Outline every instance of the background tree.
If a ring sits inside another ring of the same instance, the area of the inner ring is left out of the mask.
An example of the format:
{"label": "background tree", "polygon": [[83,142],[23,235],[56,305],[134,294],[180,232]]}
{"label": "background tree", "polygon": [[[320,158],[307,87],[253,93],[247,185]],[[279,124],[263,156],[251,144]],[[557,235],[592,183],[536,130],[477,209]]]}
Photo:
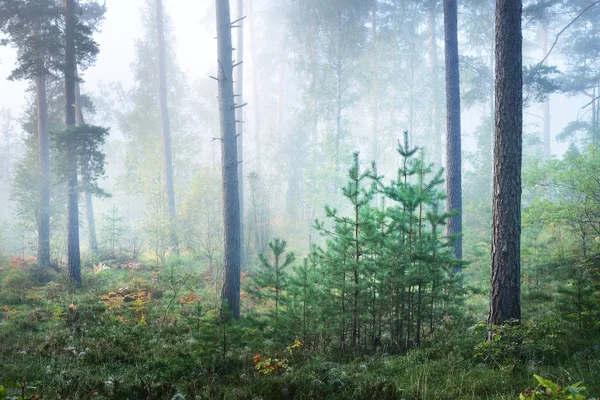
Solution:
{"label": "background tree", "polygon": [[50,266],[50,144],[48,129],[48,109],[46,93],[46,82],[49,76],[56,72],[60,61],[60,9],[55,2],[49,2],[36,0],[24,1],[3,0],[0,4],[0,29],[10,37],[3,44],[11,44],[20,49],[16,67],[11,74],[10,79],[32,79],[35,83],[36,93],[38,150],[39,202],[36,207],[37,211],[38,247],[38,263],[44,267]]}
{"label": "background tree", "polygon": [[236,52],[236,64],[238,64],[236,71],[234,92],[234,96],[238,98],[235,116],[236,120],[238,172],[238,187],[239,196],[241,229],[240,233],[241,251],[240,260],[242,270],[245,266],[246,248],[244,238],[244,179],[244,154],[243,149],[244,137],[243,133],[244,115],[243,109],[244,105],[244,29],[245,24],[244,5],[244,0],[237,0],[237,13],[236,22],[233,23],[237,29]]}
{"label": "background tree", "polygon": [[462,211],[462,181],[461,160],[462,156],[461,145],[460,89],[458,39],[457,6],[456,0],[444,0],[445,51],[446,79],[446,156],[447,207],[448,211],[455,211],[456,215],[450,218],[446,229],[447,235],[455,237],[454,242],[454,254],[458,259],[462,259]]}
{"label": "background tree", "polygon": [[156,0],[156,19],[158,50],[159,92],[161,116],[164,159],[164,178],[165,190],[167,194],[169,214],[171,219],[171,242],[176,252],[178,248],[178,243],[175,224],[176,224],[176,208],[174,183],[171,129],[167,97],[168,92],[167,87],[167,76],[165,40],[163,9],[163,4],[162,0]]}

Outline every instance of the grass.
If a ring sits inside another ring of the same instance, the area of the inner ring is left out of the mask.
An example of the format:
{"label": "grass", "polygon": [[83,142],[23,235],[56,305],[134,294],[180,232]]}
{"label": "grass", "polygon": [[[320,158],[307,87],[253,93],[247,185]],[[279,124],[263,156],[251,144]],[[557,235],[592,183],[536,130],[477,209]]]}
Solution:
{"label": "grass", "polygon": [[[473,357],[475,345],[481,339],[472,331],[458,325],[405,355],[370,354],[344,360],[332,355],[306,353],[301,347],[288,352],[284,346],[265,341],[248,320],[232,326],[222,326],[211,285],[199,285],[200,277],[185,272],[169,271],[160,274],[154,269],[142,267],[134,270],[112,269],[95,274],[85,272],[85,290],[69,291],[63,275],[52,273],[44,278],[46,284],[35,284],[29,279],[35,270],[6,268],[0,274],[0,382],[14,398],[81,399],[383,399],[517,399],[522,391],[535,388],[534,372],[551,379],[561,386],[583,380],[590,394],[600,394],[600,350],[585,342],[579,344],[579,354],[562,348],[558,361],[517,367],[488,359],[484,362]],[[254,357],[259,353],[264,357],[285,359],[286,368],[270,370],[266,367],[257,369]]]}

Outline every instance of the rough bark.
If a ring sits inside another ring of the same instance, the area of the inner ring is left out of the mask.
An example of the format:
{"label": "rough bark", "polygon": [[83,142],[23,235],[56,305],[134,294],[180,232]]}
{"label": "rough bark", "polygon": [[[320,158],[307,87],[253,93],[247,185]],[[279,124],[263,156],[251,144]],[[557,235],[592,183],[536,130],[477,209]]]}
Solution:
{"label": "rough bark", "polygon": [[239,319],[240,285],[240,260],[241,248],[240,235],[241,227],[238,186],[237,151],[235,124],[235,109],[233,87],[232,47],[230,13],[229,0],[216,0],[217,43],[218,53],[218,88],[220,123],[222,147],[222,172],[224,223],[224,262],[225,276],[222,299],[234,319]]}
{"label": "rough bark", "polygon": [[500,325],[510,321],[519,322],[521,318],[520,297],[520,245],[521,223],[521,175],[522,153],[522,41],[521,21],[522,7],[522,0],[497,0],[496,17],[496,28],[495,129],[493,205],[492,260],[490,307],[489,320],[490,325]]}
{"label": "rough bark", "polygon": [[[75,143],[71,140],[67,145],[68,169],[67,173],[68,199],[68,238],[67,242],[68,264],[68,275],[70,283],[77,287],[81,287],[81,268],[79,234],[78,193],[78,178]],[[76,70],[75,35],[75,28],[76,18],[75,14],[76,0],[64,0],[65,15],[66,65],[65,63],[66,124],[67,128],[71,128],[75,126],[76,121],[75,98]]]}
{"label": "rough bark", "polygon": [[50,256],[50,166],[49,145],[48,122],[48,110],[46,88],[46,77],[43,75],[39,75],[35,78],[36,92],[37,120],[39,155],[39,179],[40,177],[39,198],[38,231],[38,264],[43,267],[49,267],[51,263]]}
{"label": "rough bark", "polygon": [[171,244],[176,253],[178,250],[178,242],[175,225],[176,221],[176,211],[174,185],[171,130],[168,107],[167,88],[166,57],[163,8],[162,0],[156,0],[156,15],[159,61],[159,82],[160,102],[163,144],[164,158],[164,179],[165,189],[168,199],[168,208],[170,220],[170,226]]}
{"label": "rough bark", "polygon": [[453,252],[457,259],[462,259],[462,239],[460,235],[462,231],[462,196],[461,173],[461,127],[459,73],[459,63],[457,29],[457,0],[444,0],[445,53],[446,83],[446,106],[447,110],[446,121],[446,174],[447,200],[447,211],[456,210],[458,214],[449,218],[446,230],[447,235],[458,235],[454,241]]}
{"label": "rough bark", "polygon": [[[244,120],[242,104],[244,104],[243,87],[244,71],[243,64],[239,64],[236,69],[235,84],[235,96],[239,100],[235,103],[240,106],[236,110],[237,144],[238,172],[238,185],[240,212],[240,219],[241,223],[240,236],[241,247],[240,262],[241,267],[243,270],[245,263],[244,236],[244,228],[243,224],[244,218],[244,194],[243,189],[244,185],[243,142],[243,126]],[[242,63],[244,58],[244,15],[243,0],[237,0],[237,24],[236,63]]]}

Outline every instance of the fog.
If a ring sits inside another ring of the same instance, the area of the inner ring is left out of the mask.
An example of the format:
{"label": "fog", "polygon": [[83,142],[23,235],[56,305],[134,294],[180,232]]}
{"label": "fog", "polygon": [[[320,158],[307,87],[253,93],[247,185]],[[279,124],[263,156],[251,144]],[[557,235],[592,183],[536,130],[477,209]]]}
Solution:
{"label": "fog", "polygon": [[[291,15],[292,3],[254,0],[254,44],[248,18],[243,22],[246,47],[244,62],[244,145],[243,149],[246,251],[252,263],[270,238],[277,236],[289,239],[295,249],[303,254],[316,239],[312,226],[314,219],[323,216],[326,203],[344,208],[340,191],[352,152],[359,150],[363,166],[369,166],[374,154],[371,133],[372,118],[369,82],[372,66],[364,49],[356,52],[356,60],[350,60],[349,96],[341,114],[344,139],[340,150],[341,176],[334,179],[337,188],[324,183],[332,173],[333,165],[319,166],[333,151],[326,139],[335,124],[328,104],[315,102],[303,59],[307,55],[306,44],[297,42],[305,34]],[[144,130],[161,128],[139,125],[147,116],[143,114],[144,100],[136,95],[141,84],[134,67],[145,56],[138,51],[137,41],[150,37],[144,21],[152,20],[152,2],[141,0],[108,0],[104,20],[95,36],[100,50],[95,63],[82,73],[82,92],[95,103],[96,111],[85,118],[95,124],[110,127],[110,133],[104,147],[106,155],[106,173],[98,183],[111,196],[93,198],[98,230],[105,230],[112,211],[129,235],[153,221],[151,193],[160,192],[159,185],[152,189],[154,176],[144,175],[161,163],[159,143],[144,143]],[[219,184],[220,152],[216,82],[209,77],[216,74],[215,6],[209,1],[164,0],[167,19],[169,62],[179,71],[168,70],[168,85],[178,86],[169,92],[175,172],[175,194],[179,219],[193,218],[193,203],[208,205],[221,202]],[[408,129],[412,142],[424,148],[427,159],[436,162],[432,156],[430,96],[428,78],[428,32],[426,12],[412,4],[414,38],[405,41],[398,37],[398,53],[378,56],[375,69],[386,75],[379,113],[379,171],[392,176],[397,166],[396,142]],[[36,233],[31,222],[36,219],[34,209],[29,216],[20,214],[12,191],[15,168],[25,152],[24,140],[26,136],[21,127],[25,110],[31,103],[30,80],[4,80],[15,67],[16,48],[2,47],[0,51],[0,108],[11,114],[7,132],[2,132],[5,146],[11,142],[9,164],[2,162],[2,168],[10,167],[9,174],[3,173],[1,201],[2,251],[9,255],[35,255]],[[463,186],[479,181],[472,176],[491,177],[490,165],[473,161],[492,148],[482,148],[475,137],[488,109],[483,101],[462,108],[463,166]],[[580,108],[590,101],[587,97],[554,93],[549,96],[553,156],[560,157],[571,143],[554,139],[569,123],[586,114]],[[542,104],[532,102],[525,111],[526,161],[541,155]],[[525,24],[525,65],[536,64],[545,54],[539,45],[540,28]],[[459,23],[459,51],[463,57],[481,57],[491,45],[476,47],[465,32],[466,24]],[[438,10],[436,32],[440,83],[438,96],[443,99],[443,14]],[[59,249],[52,255],[64,261],[64,217],[56,216],[52,236]],[[152,259],[151,239],[138,232],[142,238],[119,238],[121,251],[131,253],[126,240],[139,240],[143,253]],[[322,113],[315,120],[316,138],[306,137],[306,111]],[[560,42],[547,61],[561,69],[566,68]],[[85,238],[88,232],[81,200],[82,249],[88,255]],[[372,23],[365,17],[362,44],[356,46],[369,46],[368,31]],[[459,21],[473,20],[472,10],[467,7],[459,9]],[[550,43],[563,26],[555,23],[548,31]],[[396,31],[382,30],[381,35],[401,35],[405,26]],[[328,96],[328,82],[321,81],[323,92],[320,96]],[[254,75],[258,80],[258,95],[253,97]],[[251,49],[255,47],[257,65],[252,65]],[[468,187],[465,196],[475,193],[481,188]],[[440,110],[441,136],[444,131],[443,114]],[[259,164],[261,169],[257,179],[248,174],[257,173]],[[137,164],[135,171],[126,169],[132,163]],[[464,214],[467,226],[471,215]],[[413,70],[410,80],[405,73]],[[300,151],[307,153],[295,159]],[[261,134],[258,144],[256,131]],[[259,160],[258,148],[263,149]]]}

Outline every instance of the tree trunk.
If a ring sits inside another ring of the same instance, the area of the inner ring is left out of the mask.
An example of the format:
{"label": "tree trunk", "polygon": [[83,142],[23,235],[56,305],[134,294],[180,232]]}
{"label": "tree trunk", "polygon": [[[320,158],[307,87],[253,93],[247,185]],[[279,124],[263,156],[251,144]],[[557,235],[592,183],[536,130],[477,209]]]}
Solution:
{"label": "tree trunk", "polygon": [[[457,36],[457,0],[444,0],[445,53],[446,73],[446,106],[447,110],[446,145],[446,161],[447,211],[456,210],[458,214],[448,219],[446,230],[448,236],[462,234],[462,202],[461,167],[461,127],[460,104],[459,69],[458,41]],[[454,241],[453,252],[456,258],[462,259],[462,238],[458,235]],[[459,272],[459,268],[453,272]]]}
{"label": "tree trunk", "polygon": [[257,62],[255,38],[254,25],[253,0],[248,0],[249,10],[248,15],[249,19],[250,49],[252,71],[251,69],[252,77],[252,98],[253,120],[253,127],[255,136],[256,156],[256,164],[255,168],[259,177],[264,178],[261,174],[261,163],[262,159],[261,148],[261,138],[259,112],[258,89],[258,83]]}
{"label": "tree trunk", "polygon": [[429,48],[429,59],[431,70],[431,83],[432,103],[431,114],[433,130],[433,151],[432,158],[437,166],[442,166],[442,143],[441,130],[440,107],[440,98],[439,94],[440,90],[438,57],[437,36],[437,15],[436,10],[437,0],[431,0],[428,9]]}
{"label": "tree trunk", "polygon": [[520,298],[520,245],[521,223],[521,181],[522,147],[522,41],[521,23],[522,5],[521,0],[498,0],[496,7],[496,31],[495,130],[493,207],[492,258],[491,288],[489,321],[490,325],[500,325],[510,321],[520,322],[521,317]]}
{"label": "tree trunk", "polygon": [[[88,224],[88,233],[89,247],[92,260],[98,252],[97,239],[94,214],[92,193],[90,192],[89,185],[89,180],[87,176],[87,172],[84,171],[83,181],[84,185],[84,198],[87,222]],[[81,126],[84,122],[81,106],[81,95],[79,82],[75,82],[75,94],[76,116],[76,126]]]}
{"label": "tree trunk", "polygon": [[372,118],[372,138],[373,156],[372,160],[379,163],[379,141],[378,134],[379,116],[378,101],[379,97],[378,84],[377,46],[377,18],[378,0],[373,0],[373,3],[371,19],[372,52],[371,71],[371,96]]}
{"label": "tree trunk", "polygon": [[[70,140],[67,145],[68,169],[67,173],[68,187],[68,239],[67,243],[68,263],[68,273],[69,281],[77,287],[81,287],[81,268],[79,236],[78,184],[77,157],[77,152],[75,140]],[[75,39],[75,31],[76,17],[75,12],[76,0],[64,0],[65,16],[65,30],[66,48],[65,52],[66,60],[65,70],[66,116],[66,124],[67,128],[75,128],[76,118],[75,102],[76,66]]]}
{"label": "tree trunk", "polygon": [[165,189],[168,199],[168,206],[170,221],[170,225],[171,245],[177,254],[178,251],[178,241],[176,231],[176,212],[173,171],[173,164],[171,142],[171,131],[168,107],[167,94],[166,52],[165,47],[164,22],[162,0],[156,0],[156,16],[159,59],[159,80],[160,102],[164,158],[164,177]]}
{"label": "tree trunk", "polygon": [[[548,161],[551,157],[551,143],[550,106],[550,102],[549,98],[542,104],[543,110],[543,132],[544,160]],[[543,53],[548,55],[548,28],[544,26],[543,31]],[[547,63],[547,59],[545,62]]]}
{"label": "tree trunk", "polygon": [[[241,223],[240,236],[241,249],[240,260],[240,267],[244,268],[245,263],[244,228],[244,199],[243,184],[244,180],[243,155],[243,125],[244,121],[242,104],[244,104],[243,89],[244,69],[243,64],[237,65],[235,81],[235,96],[240,100],[236,103],[240,106],[236,110],[237,144],[238,172],[238,185],[240,212],[240,219]],[[236,63],[242,63],[244,56],[244,32],[243,28],[244,24],[243,18],[244,16],[243,0],[237,0],[237,26]]]}
{"label": "tree trunk", "polygon": [[222,174],[224,225],[224,259],[225,279],[222,294],[222,300],[235,320],[239,318],[240,287],[240,262],[241,248],[240,235],[241,229],[238,184],[238,170],[237,149],[235,125],[235,109],[233,87],[232,44],[229,0],[216,0],[217,43],[218,51],[218,88],[220,123],[222,146]]}
{"label": "tree trunk", "polygon": [[46,77],[43,75],[38,75],[35,80],[36,90],[38,133],[39,159],[39,167],[40,191],[38,223],[38,264],[42,267],[49,267],[51,263],[50,258],[50,164],[49,145],[48,122],[48,110],[46,90]]}

